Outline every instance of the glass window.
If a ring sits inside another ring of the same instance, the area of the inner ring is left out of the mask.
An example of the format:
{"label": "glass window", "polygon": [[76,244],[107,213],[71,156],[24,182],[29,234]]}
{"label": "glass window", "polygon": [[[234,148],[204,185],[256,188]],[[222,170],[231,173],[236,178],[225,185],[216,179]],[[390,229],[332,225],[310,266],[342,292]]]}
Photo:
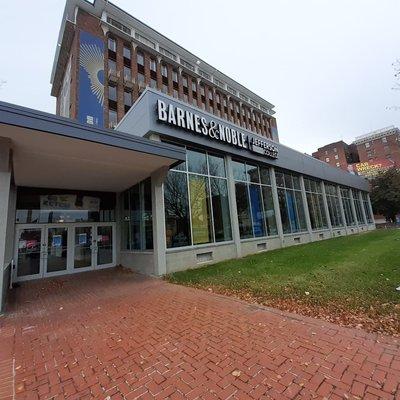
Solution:
{"label": "glass window", "polygon": [[130,107],[132,104],[132,93],[129,91],[124,91],[124,104],[126,107]]}
{"label": "glass window", "polygon": [[139,73],[137,75],[137,79],[139,84],[144,84],[145,82],[145,76],[143,74]]}
{"label": "glass window", "polygon": [[176,70],[173,70],[172,73],[172,77],[174,82],[178,82],[178,74]]}
{"label": "glass window", "polygon": [[108,115],[109,119],[109,126],[110,128],[114,128],[117,124],[117,112],[115,110],[109,109]]}
{"label": "glass window", "polygon": [[126,46],[124,46],[123,49],[123,57],[127,59],[130,59],[131,57],[131,51],[130,47]]}
{"label": "glass window", "polygon": [[143,181],[123,193],[123,210],[122,233],[122,248],[126,250],[144,250],[153,248],[152,214],[151,191],[151,181],[150,178]]}
{"label": "glass window", "polygon": [[373,219],[369,205],[368,193],[362,192],[362,200],[365,213],[367,220],[368,223],[373,223]]}
{"label": "glass window", "polygon": [[250,197],[251,210],[254,236],[257,237],[261,237],[265,236],[264,217],[263,207],[262,202],[260,185],[249,185]]}
{"label": "glass window", "polygon": [[213,155],[208,154],[209,175],[213,176],[226,177],[225,164],[224,158],[219,156]]}
{"label": "glass window", "polygon": [[344,210],[345,215],[346,223],[349,226],[354,226],[355,224],[355,216],[354,216],[351,204],[351,199],[349,189],[345,188],[341,188],[340,190],[342,199],[342,202]]}
{"label": "glass window", "polygon": [[188,193],[187,176],[183,173],[173,171],[169,171],[167,178],[164,184],[165,224],[166,222],[166,240],[168,248],[179,247],[191,245],[190,223],[189,208]]}
{"label": "glass window", "polygon": [[252,224],[250,211],[248,190],[247,189],[247,184],[243,182],[235,182],[235,188],[237,209],[239,229],[241,238],[249,238],[253,237]]}
{"label": "glass window", "polygon": [[108,222],[115,221],[115,194],[111,193],[82,191],[76,191],[64,189],[53,189],[22,187],[17,187],[16,224],[27,223],[57,223],[80,222]]}
{"label": "glass window", "polygon": [[111,51],[116,52],[116,43],[115,39],[114,39],[110,37],[108,39],[108,49]]}
{"label": "glass window", "polygon": [[246,167],[245,163],[239,162],[240,161],[235,161],[233,160],[232,162],[233,176],[235,180],[246,181],[247,181]]}
{"label": "glass window", "polygon": [[189,179],[190,207],[191,213],[192,229],[193,245],[207,243],[212,241],[211,213],[210,209],[208,181],[207,177],[205,176],[194,175],[190,174]]}
{"label": "glass window", "polygon": [[132,74],[131,69],[130,67],[124,66],[124,70],[123,68],[124,74],[124,80],[131,80],[132,78]]}
{"label": "glass window", "polygon": [[214,222],[215,241],[218,242],[232,240],[232,235],[230,217],[230,212],[228,192],[227,181],[226,179],[214,178],[210,178],[211,190],[212,209]]}
{"label": "glass window", "polygon": [[117,101],[117,87],[115,86],[109,86],[108,89],[108,94],[109,100],[116,101]]}
{"label": "glass window", "polygon": [[109,71],[115,73],[116,71],[116,62],[114,60],[108,59],[108,65]]}
{"label": "glass window", "polygon": [[137,64],[140,64],[138,65],[144,66],[144,57],[143,53],[139,52],[137,54]]}
{"label": "glass window", "polygon": [[202,174],[207,174],[207,160],[206,153],[192,150],[187,150],[188,171],[191,172]]}
{"label": "glass window", "polygon": [[260,174],[261,182],[262,184],[271,185],[270,175],[270,171],[269,168],[265,168],[261,167],[260,170]]}
{"label": "glass window", "polygon": [[161,73],[163,77],[168,77],[168,72],[167,67],[166,65],[162,65],[161,68]]}
{"label": "glass window", "polygon": [[247,164],[246,163],[247,168],[247,172],[248,180],[251,182],[255,183],[259,183],[260,182],[258,166]]}
{"label": "glass window", "polygon": [[304,178],[305,188],[306,192],[307,204],[311,222],[311,226],[313,230],[323,229],[328,228],[323,198],[321,183],[317,181],[308,178]]}
{"label": "glass window", "polygon": [[329,214],[331,222],[332,227],[339,227],[343,226],[342,214],[341,213],[340,202],[337,191],[337,187],[329,184],[325,184],[325,188]]}
{"label": "glass window", "polygon": [[297,175],[275,170],[276,182],[278,189],[278,197],[280,209],[283,231],[284,234],[294,233],[307,230],[304,206],[299,181],[299,176]]}
{"label": "glass window", "polygon": [[[232,234],[230,218],[230,210],[228,192],[228,184],[225,171],[225,162],[223,157],[216,155],[211,155],[201,150],[187,149],[187,163],[182,163],[175,167],[169,172],[164,191],[165,195],[165,209],[180,209],[184,198],[188,208],[176,214],[180,215],[184,214],[186,219],[190,215],[191,227],[179,236],[179,240],[174,239],[179,226],[183,226],[183,222],[176,222],[177,218],[168,217],[166,210],[166,225],[171,227],[167,232],[167,247],[176,247],[232,240]],[[207,159],[210,164],[210,175],[208,170]],[[178,195],[179,190],[186,193]],[[174,205],[174,201],[178,201],[178,205]],[[174,188],[176,200],[173,195]]]}
{"label": "glass window", "polygon": [[262,186],[262,192],[264,208],[265,221],[266,225],[267,233],[269,236],[278,234],[276,223],[276,218],[274,205],[273,201],[272,188],[269,186]]}
{"label": "glass window", "polygon": [[157,81],[154,79],[150,79],[150,87],[153,88],[157,88]]}
{"label": "glass window", "polygon": [[156,72],[156,61],[154,59],[150,59],[150,70]]}
{"label": "glass window", "polygon": [[356,214],[357,222],[360,224],[365,224],[364,217],[362,212],[361,203],[359,197],[359,191],[353,190],[353,197]]}

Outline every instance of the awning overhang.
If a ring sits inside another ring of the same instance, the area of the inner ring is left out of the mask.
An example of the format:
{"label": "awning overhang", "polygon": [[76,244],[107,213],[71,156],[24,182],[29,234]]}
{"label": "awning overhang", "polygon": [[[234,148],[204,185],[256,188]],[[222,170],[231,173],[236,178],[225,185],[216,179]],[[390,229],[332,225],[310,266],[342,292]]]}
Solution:
{"label": "awning overhang", "polygon": [[185,150],[174,146],[111,130],[93,128],[70,120],[4,103],[0,103],[0,137],[9,138],[11,143],[14,181],[17,186],[23,186],[120,192],[145,179],[161,168],[168,168],[172,165],[185,159]]}

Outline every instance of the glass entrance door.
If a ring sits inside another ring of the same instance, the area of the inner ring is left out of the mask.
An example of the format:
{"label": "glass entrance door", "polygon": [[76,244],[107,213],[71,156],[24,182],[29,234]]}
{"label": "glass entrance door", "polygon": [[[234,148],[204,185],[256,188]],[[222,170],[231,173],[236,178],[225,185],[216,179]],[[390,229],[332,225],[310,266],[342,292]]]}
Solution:
{"label": "glass entrance door", "polygon": [[96,267],[99,268],[108,267],[114,265],[115,261],[114,236],[113,225],[102,225],[96,227],[96,246],[95,250],[96,256]]}
{"label": "glass entrance door", "polygon": [[107,224],[95,223],[91,224],[78,223],[72,224],[30,225],[16,225],[16,247],[15,252],[16,268],[14,276],[15,280],[20,281],[89,270],[115,266],[116,261],[115,244],[115,224],[111,223]]}
{"label": "glass entrance door", "polygon": [[48,276],[63,273],[67,270],[68,264],[68,227],[64,226],[59,227],[50,227],[46,228],[47,234],[46,233],[47,242],[46,246],[47,250],[45,254],[44,261],[46,267],[45,269],[45,275]]}
{"label": "glass entrance door", "polygon": [[42,229],[34,227],[36,228],[25,228],[17,229],[16,248],[17,278],[23,280],[27,278],[41,276],[43,262]]}
{"label": "glass entrance door", "polygon": [[73,268],[76,270],[81,270],[92,269],[94,266],[93,234],[93,226],[74,226],[74,249]]}

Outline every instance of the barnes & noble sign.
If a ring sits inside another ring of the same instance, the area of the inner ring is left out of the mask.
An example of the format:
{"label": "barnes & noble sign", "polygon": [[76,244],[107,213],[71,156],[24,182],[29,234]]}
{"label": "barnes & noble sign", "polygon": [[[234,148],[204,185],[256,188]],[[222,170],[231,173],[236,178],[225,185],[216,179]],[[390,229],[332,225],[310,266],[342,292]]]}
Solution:
{"label": "barnes & noble sign", "polygon": [[215,140],[240,148],[247,149],[255,153],[269,157],[274,159],[278,158],[278,151],[277,147],[260,137],[251,136],[246,133],[228,126],[222,123],[218,123],[213,120],[209,120],[193,112],[188,111],[158,99],[157,104],[158,121],[207,137],[211,140]]}

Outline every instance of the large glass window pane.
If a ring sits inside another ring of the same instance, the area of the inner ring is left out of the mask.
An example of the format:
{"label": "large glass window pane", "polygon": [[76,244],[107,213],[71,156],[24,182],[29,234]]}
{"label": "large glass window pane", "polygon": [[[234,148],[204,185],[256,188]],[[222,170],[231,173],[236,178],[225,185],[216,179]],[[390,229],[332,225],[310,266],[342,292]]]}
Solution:
{"label": "large glass window pane", "polygon": [[291,229],[292,232],[298,232],[299,230],[299,226],[297,217],[296,202],[294,194],[294,192],[290,190],[286,190],[286,198],[288,213]]}
{"label": "large glass window pane", "polygon": [[292,177],[290,174],[284,174],[285,187],[288,188],[293,188],[293,184]]}
{"label": "large glass window pane", "polygon": [[190,203],[192,226],[193,244],[197,244],[208,243],[212,241],[212,233],[211,220],[210,205],[208,183],[208,179],[206,177],[195,175],[189,175]]}
{"label": "large glass window pane", "polygon": [[260,174],[261,182],[262,184],[271,185],[270,174],[270,170],[269,168],[265,168],[261,167],[260,170]]}
{"label": "large glass window pane", "polygon": [[259,183],[260,181],[259,175],[258,166],[252,165],[247,164],[247,180],[254,183]]}
{"label": "large glass window pane", "polygon": [[262,191],[264,207],[264,211],[265,221],[267,229],[267,235],[276,235],[277,233],[276,219],[275,212],[271,187],[267,186],[262,186]]}
{"label": "large glass window pane", "polygon": [[207,165],[207,161],[206,154],[203,152],[196,151],[192,150],[187,150],[188,171],[203,174],[208,174]]}
{"label": "large glass window pane", "polygon": [[236,161],[232,161],[233,176],[235,180],[246,181],[247,181],[246,172],[246,167],[244,163]]}
{"label": "large glass window pane", "polygon": [[225,165],[225,161],[223,157],[216,156],[212,155],[208,155],[209,173],[210,175],[215,176],[224,177],[226,176]]}
{"label": "large glass window pane", "polygon": [[17,276],[26,276],[39,274],[40,270],[41,258],[41,249],[42,243],[41,236],[42,232],[41,229],[24,229],[19,232],[18,243],[17,270]]}
{"label": "large glass window pane", "polygon": [[183,173],[173,171],[169,171],[168,175],[164,184],[164,197],[165,207],[166,229],[166,239],[168,248],[186,246],[191,244],[189,208],[188,199],[187,176]]}
{"label": "large glass window pane", "polygon": [[277,171],[275,172],[276,180],[276,185],[279,187],[285,187],[284,173]]}
{"label": "large glass window pane", "polygon": [[265,236],[265,231],[263,213],[263,207],[262,203],[260,185],[250,185],[249,188],[250,192],[250,196],[251,208],[253,225],[254,237],[260,237]]}
{"label": "large glass window pane", "polygon": [[236,200],[237,206],[238,219],[240,234],[241,239],[253,237],[252,225],[251,218],[247,185],[241,182],[236,182],[235,185]]}
{"label": "large glass window pane", "polygon": [[143,219],[145,232],[144,233],[144,249],[153,249],[153,234],[152,211],[151,187],[151,178],[144,180],[143,185]]}
{"label": "large glass window pane", "polygon": [[122,218],[121,237],[122,235],[121,246],[122,250],[129,250],[130,248],[130,215],[129,196],[129,192],[128,190],[123,193],[123,197],[122,201],[123,203]]}
{"label": "large glass window pane", "polygon": [[306,222],[304,206],[301,192],[297,191],[295,191],[296,203],[297,205],[298,219],[300,230],[303,231],[307,230],[307,226]]}
{"label": "large glass window pane", "polygon": [[277,190],[278,194],[279,205],[280,209],[281,219],[283,229],[283,233],[291,233],[291,228],[289,219],[289,215],[287,207],[285,191],[284,189],[279,189]]}
{"label": "large glass window pane", "polygon": [[130,189],[130,225],[131,247],[130,245],[131,250],[137,250],[141,249],[141,242],[140,238],[141,234],[141,225],[140,221],[141,217],[140,202],[140,186],[141,185],[137,184]]}
{"label": "large glass window pane", "polygon": [[230,213],[228,193],[227,180],[223,179],[215,178],[210,178],[211,186],[211,190],[212,206],[214,223],[215,241],[218,242],[232,240],[232,233],[231,228]]}

